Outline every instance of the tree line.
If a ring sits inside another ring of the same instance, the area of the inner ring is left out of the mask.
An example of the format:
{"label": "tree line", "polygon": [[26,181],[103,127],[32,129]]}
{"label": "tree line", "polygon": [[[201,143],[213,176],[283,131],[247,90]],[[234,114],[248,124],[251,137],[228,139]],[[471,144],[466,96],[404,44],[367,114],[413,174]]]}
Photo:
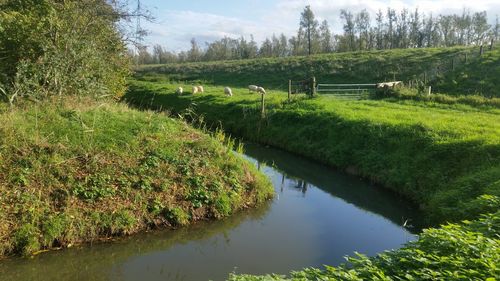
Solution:
{"label": "tree line", "polygon": [[341,10],[340,15],[343,33],[339,34],[333,33],[327,20],[319,22],[316,18],[310,6],[306,6],[301,14],[299,28],[296,35],[287,38],[284,34],[276,35],[266,39],[259,45],[251,35],[250,41],[243,37],[237,38],[226,37],[212,42],[207,42],[205,48],[201,48],[197,41],[193,37],[189,50],[176,53],[168,51],[160,45],[156,45],[151,49],[145,46],[140,47],[137,52],[130,52],[139,64],[156,64],[160,63],[232,60],[273,57],[280,57],[326,53],[371,50],[379,50],[401,48],[413,48],[463,46],[492,44],[498,42],[500,27],[498,14],[494,24],[489,24],[486,11],[472,13],[465,8],[461,14],[441,15],[426,14],[416,9],[412,11],[405,9],[398,11],[392,8],[388,8],[384,11],[380,10],[373,16],[366,9],[356,13],[346,10]]}

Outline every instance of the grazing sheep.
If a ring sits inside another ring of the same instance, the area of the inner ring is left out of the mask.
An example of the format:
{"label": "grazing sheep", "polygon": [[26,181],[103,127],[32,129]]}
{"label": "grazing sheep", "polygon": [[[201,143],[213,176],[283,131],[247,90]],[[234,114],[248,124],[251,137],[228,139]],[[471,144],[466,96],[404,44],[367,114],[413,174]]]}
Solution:
{"label": "grazing sheep", "polygon": [[249,92],[257,92],[257,91],[259,87],[255,85],[250,85],[248,86]]}
{"label": "grazing sheep", "polygon": [[198,87],[197,86],[193,86],[192,89],[192,94],[194,94],[198,93]]}
{"label": "grazing sheep", "polygon": [[197,86],[199,94],[200,93],[204,93],[204,89],[203,86]]}
{"label": "grazing sheep", "polygon": [[183,88],[182,87],[178,87],[176,91],[177,94],[182,94],[183,92]]}
{"label": "grazing sheep", "polygon": [[266,92],[264,88],[262,87],[258,87],[257,90],[257,92],[262,94],[266,94]]}
{"label": "grazing sheep", "polygon": [[391,82],[377,83],[376,86],[378,88],[394,88],[394,87],[402,84],[402,81],[393,81],[395,82]]}
{"label": "grazing sheep", "polygon": [[231,96],[233,95],[232,92],[231,88],[227,87],[224,88],[224,94],[225,92],[226,96]]}

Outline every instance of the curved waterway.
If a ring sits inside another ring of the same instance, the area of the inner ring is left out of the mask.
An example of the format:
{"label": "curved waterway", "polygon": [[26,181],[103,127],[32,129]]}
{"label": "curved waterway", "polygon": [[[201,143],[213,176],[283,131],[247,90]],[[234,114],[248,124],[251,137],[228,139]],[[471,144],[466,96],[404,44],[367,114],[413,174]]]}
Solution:
{"label": "curved waterway", "polygon": [[255,274],[274,273],[286,274],[290,271],[312,266],[337,265],[345,261],[343,257],[358,252],[373,256],[385,250],[400,248],[406,241],[415,240],[419,215],[411,204],[395,195],[355,177],[343,174],[332,169],[282,151],[255,145],[246,145],[246,157],[271,178],[276,190],[276,198],[263,206],[236,214],[225,220],[199,223],[192,226],[176,230],[155,231],[126,238],[110,243],[90,245],[42,254],[30,259],[17,258],[0,261],[0,280],[218,280],[225,280],[230,272]]}

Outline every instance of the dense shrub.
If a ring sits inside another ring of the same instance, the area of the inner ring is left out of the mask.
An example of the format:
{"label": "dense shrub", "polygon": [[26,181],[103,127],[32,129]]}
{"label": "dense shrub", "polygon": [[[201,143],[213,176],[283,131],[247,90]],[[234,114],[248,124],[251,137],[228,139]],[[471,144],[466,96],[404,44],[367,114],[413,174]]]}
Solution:
{"label": "dense shrub", "polygon": [[62,1],[48,0],[6,0],[0,2],[0,82],[1,94],[12,101],[17,96],[28,96],[38,99],[53,95],[105,95],[109,94],[118,95],[125,91],[125,77],[128,72],[128,62],[125,56],[125,47],[116,25],[120,17],[110,4],[103,0]]}

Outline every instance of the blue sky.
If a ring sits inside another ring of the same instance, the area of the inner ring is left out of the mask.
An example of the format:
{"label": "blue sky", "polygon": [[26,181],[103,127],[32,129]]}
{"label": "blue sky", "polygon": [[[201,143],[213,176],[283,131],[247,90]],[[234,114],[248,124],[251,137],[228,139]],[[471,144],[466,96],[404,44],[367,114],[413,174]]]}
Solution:
{"label": "blue sky", "polygon": [[[496,14],[500,15],[500,0],[358,0],[218,0],[141,0],[142,4],[150,10],[156,19],[154,23],[143,23],[143,27],[149,30],[151,34],[144,40],[147,45],[159,44],[171,51],[179,51],[188,49],[190,39],[195,38],[202,47],[208,42],[219,39],[224,36],[237,37],[243,36],[248,39],[253,35],[256,41],[260,42],[273,34],[279,35],[281,33],[290,36],[296,33],[301,12],[306,5],[311,5],[313,11],[319,20],[327,19],[333,32],[341,32],[342,24],[339,19],[340,9],[346,9],[356,12],[366,8],[373,16],[378,9],[385,10],[388,6],[400,10],[404,8],[413,9],[417,8],[426,13],[440,14],[460,13],[465,7],[473,12],[486,10],[492,23]],[[128,0],[132,3],[136,0]]]}

